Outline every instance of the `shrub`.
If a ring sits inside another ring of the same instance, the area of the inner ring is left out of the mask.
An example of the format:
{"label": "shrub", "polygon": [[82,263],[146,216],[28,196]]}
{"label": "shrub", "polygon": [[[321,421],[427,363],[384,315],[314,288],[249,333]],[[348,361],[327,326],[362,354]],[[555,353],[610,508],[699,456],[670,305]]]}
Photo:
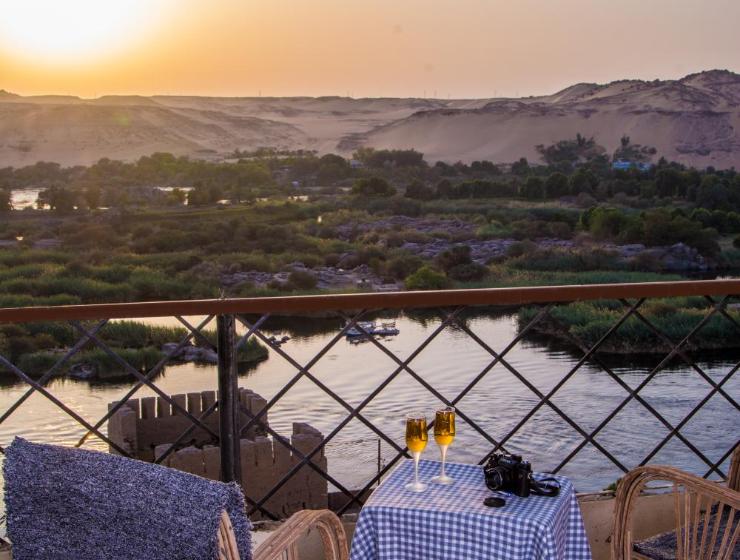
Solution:
{"label": "shrub", "polygon": [[131,321],[116,321],[107,323],[100,331],[100,337],[111,345],[124,348],[142,348],[148,346],[160,347],[164,344],[170,342],[179,342],[187,333],[186,329],[181,327],[173,327],[157,326]]}
{"label": "shrub", "polygon": [[388,261],[386,268],[387,274],[391,275],[394,278],[400,280],[404,279],[413,274],[423,266],[423,260],[416,256],[399,256]]}
{"label": "shrub", "polygon": [[298,290],[309,290],[314,289],[317,285],[317,278],[309,272],[302,270],[293,270],[289,275],[288,280],[288,284]]}
{"label": "shrub", "polygon": [[435,192],[433,189],[418,181],[413,181],[406,189],[404,195],[407,198],[422,200],[432,200],[435,196]]}
{"label": "shrub", "polygon": [[447,272],[449,277],[455,280],[463,282],[468,282],[481,280],[488,275],[488,268],[475,262],[470,262],[472,263],[460,264],[453,267]]}
{"label": "shrub", "polygon": [[516,242],[508,247],[506,251],[506,256],[510,258],[514,258],[519,257],[523,255],[532,253],[537,250],[538,246],[534,242],[527,240]]}
{"label": "shrub", "polygon": [[471,263],[471,248],[466,245],[457,245],[443,252],[437,256],[436,261],[442,270],[448,273],[451,269],[460,265],[466,265]]}
{"label": "shrub", "polygon": [[405,283],[406,290],[440,290],[449,287],[449,281],[445,275],[428,266],[424,266],[406,278]]}
{"label": "shrub", "polygon": [[362,178],[356,182],[352,189],[352,193],[367,197],[389,197],[396,194],[396,189],[384,179],[379,177]]}

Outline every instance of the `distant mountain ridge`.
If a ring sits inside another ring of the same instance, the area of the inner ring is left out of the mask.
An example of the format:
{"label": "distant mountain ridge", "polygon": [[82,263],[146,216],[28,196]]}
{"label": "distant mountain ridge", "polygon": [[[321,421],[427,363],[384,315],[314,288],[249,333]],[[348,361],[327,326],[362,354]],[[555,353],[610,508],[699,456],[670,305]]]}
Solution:
{"label": "distant mountain ridge", "polygon": [[110,95],[95,99],[51,95],[22,97],[0,89],[0,166],[29,164],[40,160],[55,161],[66,165],[91,163],[103,157],[130,160],[158,151],[219,160],[237,149],[246,150],[267,146],[285,149],[311,149],[348,155],[358,147],[413,148],[425,153],[428,161],[468,161],[486,159],[499,163],[510,162],[523,156],[535,162],[541,158],[535,146],[573,137],[578,133],[593,138],[610,152],[617,148],[623,134],[642,145],[655,147],[658,156],[697,166],[740,167],[740,75],[726,70],[712,70],[688,75],[678,80],[619,80],[607,84],[577,83],[551,95],[512,99],[508,98],[455,100],[404,98],[291,97],[287,98]]}

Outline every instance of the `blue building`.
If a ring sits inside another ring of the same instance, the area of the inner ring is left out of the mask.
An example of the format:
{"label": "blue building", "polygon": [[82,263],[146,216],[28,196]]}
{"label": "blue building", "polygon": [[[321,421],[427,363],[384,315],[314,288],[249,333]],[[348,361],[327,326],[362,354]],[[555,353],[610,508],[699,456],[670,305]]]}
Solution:
{"label": "blue building", "polygon": [[612,169],[617,170],[623,170],[627,171],[633,168],[643,172],[649,171],[653,167],[653,163],[643,162],[635,162],[627,160],[615,160],[612,165]]}

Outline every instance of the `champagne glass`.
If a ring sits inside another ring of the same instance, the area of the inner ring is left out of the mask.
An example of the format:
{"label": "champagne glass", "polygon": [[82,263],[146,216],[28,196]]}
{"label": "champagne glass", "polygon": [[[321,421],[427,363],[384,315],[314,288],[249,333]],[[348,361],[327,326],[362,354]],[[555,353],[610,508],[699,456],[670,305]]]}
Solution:
{"label": "champagne glass", "polygon": [[445,469],[447,449],[454,439],[455,435],[455,409],[452,407],[447,407],[436,411],[434,423],[434,434],[435,440],[440,449],[442,462],[440,475],[432,478],[434,483],[447,485],[453,483],[453,479],[446,474]]}
{"label": "champagne glass", "polygon": [[414,481],[405,485],[405,489],[414,492],[422,492],[427,489],[427,485],[419,481],[418,468],[420,457],[422,452],[426,446],[428,439],[426,416],[422,413],[413,413],[406,416],[406,445],[411,452],[414,462]]}

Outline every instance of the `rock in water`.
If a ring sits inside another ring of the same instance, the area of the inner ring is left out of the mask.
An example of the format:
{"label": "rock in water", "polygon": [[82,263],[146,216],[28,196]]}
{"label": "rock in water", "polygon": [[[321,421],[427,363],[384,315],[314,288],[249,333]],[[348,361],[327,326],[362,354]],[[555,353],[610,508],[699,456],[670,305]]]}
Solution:
{"label": "rock in water", "polygon": [[86,363],[79,363],[71,366],[68,371],[68,377],[79,380],[87,380],[85,381],[93,380],[98,378],[98,374],[96,366],[94,364]]}
{"label": "rock in water", "polygon": [[[208,348],[200,347],[189,344],[184,346],[171,357],[175,360],[189,362],[214,364],[218,363],[218,356],[216,352]],[[178,343],[164,343],[161,350],[168,355],[174,351],[178,347]]]}

